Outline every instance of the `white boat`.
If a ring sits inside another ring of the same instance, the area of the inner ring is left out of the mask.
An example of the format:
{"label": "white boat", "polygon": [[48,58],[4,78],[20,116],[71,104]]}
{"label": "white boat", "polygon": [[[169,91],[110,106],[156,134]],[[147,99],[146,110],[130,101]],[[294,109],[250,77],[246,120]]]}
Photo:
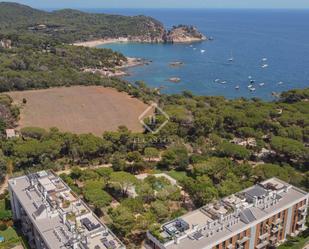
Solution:
{"label": "white boat", "polygon": [[202,50],[204,49],[200,50],[201,53],[205,53],[206,51],[207,50]]}
{"label": "white boat", "polygon": [[265,62],[269,59],[266,58],[262,58],[262,61]]}
{"label": "white boat", "polygon": [[252,76],[248,76],[248,79],[252,79]]}
{"label": "white boat", "polygon": [[277,83],[279,84],[277,85],[282,85],[284,83],[281,81]]}
{"label": "white boat", "polygon": [[236,88],[234,89],[239,90],[240,88],[240,86],[238,85],[234,87]]}
{"label": "white boat", "polygon": [[252,92],[256,90],[253,86],[252,88],[250,88],[251,93]]}
{"label": "white boat", "polygon": [[226,82],[228,81],[222,81],[219,83],[224,84],[228,83]]}
{"label": "white boat", "polygon": [[221,80],[219,79],[215,79],[215,81],[213,82],[217,83]]}
{"label": "white boat", "polygon": [[268,66],[268,64],[264,64],[260,67],[265,68],[269,67]]}
{"label": "white boat", "polygon": [[263,86],[265,85],[265,83],[261,83],[258,85]]}
{"label": "white boat", "polygon": [[228,60],[229,62],[233,62],[234,60],[233,54],[231,50],[231,55],[229,59]]}
{"label": "white boat", "polygon": [[253,85],[251,84],[249,85],[248,86],[249,89],[253,87]]}

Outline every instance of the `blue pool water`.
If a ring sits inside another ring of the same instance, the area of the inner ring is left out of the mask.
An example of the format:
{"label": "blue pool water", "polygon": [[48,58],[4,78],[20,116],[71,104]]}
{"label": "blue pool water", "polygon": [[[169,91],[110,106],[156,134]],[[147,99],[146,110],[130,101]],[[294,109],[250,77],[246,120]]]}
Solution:
{"label": "blue pool water", "polygon": [[[284,91],[294,88],[302,88],[309,87],[309,11],[295,10],[291,11],[285,10],[141,10],[113,10],[93,10],[91,11],[132,15],[141,14],[153,16],[169,27],[176,24],[191,24],[196,26],[205,34],[214,38],[215,40],[196,43],[191,47],[187,44],[170,45],[158,44],[138,44],[134,43],[122,44],[109,44],[101,47],[111,48],[131,57],[140,57],[153,61],[150,65],[128,69],[131,75],[125,78],[130,81],[142,80],[152,87],[164,87],[163,93],[177,93],[185,90],[189,90],[196,94],[203,95],[222,95],[228,98],[245,97],[257,97],[265,99],[272,99],[271,93]],[[251,76],[256,82],[253,87],[257,90],[252,92],[248,90],[249,81],[247,76]],[[184,66],[176,68],[168,66],[171,61],[184,61]],[[181,83],[172,83],[168,81],[169,77],[181,77]],[[231,55],[235,58],[231,64],[228,60]],[[268,68],[261,68],[262,64],[268,64]],[[262,62],[262,58],[267,58],[267,62]],[[217,79],[221,80],[217,83],[213,82]],[[239,90],[234,89],[239,84]],[[220,84],[224,80],[227,84]],[[266,84],[260,87],[260,83]],[[200,52],[205,49],[205,53]]]}

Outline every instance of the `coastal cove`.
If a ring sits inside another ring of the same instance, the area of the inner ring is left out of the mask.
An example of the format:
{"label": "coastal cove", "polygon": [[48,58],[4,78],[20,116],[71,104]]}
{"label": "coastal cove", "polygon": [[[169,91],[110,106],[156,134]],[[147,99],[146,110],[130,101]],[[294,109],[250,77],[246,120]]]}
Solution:
{"label": "coastal cove", "polygon": [[[149,15],[163,22],[166,27],[170,28],[175,24],[184,23],[196,26],[203,34],[209,37],[214,37],[214,41],[207,41],[191,44],[162,44],[128,43],[124,42],[103,44],[97,47],[110,48],[120,52],[129,57],[143,58],[153,62],[148,65],[128,69],[129,75],[124,78],[132,82],[142,80],[152,87],[161,88],[163,93],[177,93],[185,90],[189,90],[196,94],[203,95],[220,95],[230,98],[247,97],[245,98],[258,97],[268,101],[274,99],[271,93],[277,93],[295,88],[304,88],[309,86],[309,73],[307,69],[309,65],[309,11],[261,10],[177,10],[113,10],[86,10],[90,12],[99,12],[132,15],[142,14]],[[249,75],[254,81],[254,92],[247,88],[250,83]],[[171,77],[181,78],[180,82],[176,83],[168,82]],[[183,65],[175,67],[169,64],[173,62],[182,62]],[[228,61],[231,56],[234,60],[232,62]],[[269,66],[263,68],[265,63]],[[267,63],[262,60],[267,58]]]}

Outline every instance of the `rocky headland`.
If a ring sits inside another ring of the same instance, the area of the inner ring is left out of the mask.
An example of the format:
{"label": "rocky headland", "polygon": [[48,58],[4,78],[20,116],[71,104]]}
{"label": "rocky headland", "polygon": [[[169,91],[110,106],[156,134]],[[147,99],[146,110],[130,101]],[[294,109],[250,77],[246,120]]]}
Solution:
{"label": "rocky headland", "polygon": [[109,37],[98,39],[78,42],[74,43],[74,45],[91,47],[95,47],[99,45],[104,44],[122,42],[127,42],[150,43],[188,43],[204,41],[209,39],[205,35],[200,32],[196,27],[187,25],[181,25],[175,26],[170,30],[166,30],[162,24],[156,21],[149,19],[149,21],[147,26],[148,32],[142,35],[129,35],[125,37]]}

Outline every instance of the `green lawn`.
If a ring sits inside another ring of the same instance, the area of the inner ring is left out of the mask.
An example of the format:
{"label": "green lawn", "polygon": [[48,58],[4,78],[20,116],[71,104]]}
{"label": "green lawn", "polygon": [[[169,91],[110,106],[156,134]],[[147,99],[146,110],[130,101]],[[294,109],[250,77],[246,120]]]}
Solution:
{"label": "green lawn", "polygon": [[4,242],[0,244],[0,248],[9,248],[14,245],[16,245],[20,243],[20,240],[16,232],[12,227],[8,227],[5,231],[0,231],[0,236],[3,236],[5,240]]}
{"label": "green lawn", "polygon": [[5,199],[1,199],[0,202],[0,211],[5,210]]}
{"label": "green lawn", "polygon": [[176,180],[178,181],[176,182],[179,182],[185,178],[186,176],[187,178],[187,176],[186,172],[182,171],[178,171],[172,170],[166,173],[168,174],[168,175]]}
{"label": "green lawn", "polygon": [[6,239],[4,240],[7,241],[14,239],[17,239],[18,237],[17,233],[16,232],[12,227],[8,227],[5,231],[0,231],[0,236],[2,236]]}
{"label": "green lawn", "polygon": [[187,173],[184,171],[179,171],[173,170],[169,171],[165,171],[158,169],[153,169],[150,174],[157,174],[164,173],[175,179],[178,183],[179,182],[187,176]]}
{"label": "green lawn", "polygon": [[5,199],[1,199],[0,202],[0,220],[9,220],[11,218],[12,214],[11,210],[5,209],[7,208],[6,205],[6,201]]}

